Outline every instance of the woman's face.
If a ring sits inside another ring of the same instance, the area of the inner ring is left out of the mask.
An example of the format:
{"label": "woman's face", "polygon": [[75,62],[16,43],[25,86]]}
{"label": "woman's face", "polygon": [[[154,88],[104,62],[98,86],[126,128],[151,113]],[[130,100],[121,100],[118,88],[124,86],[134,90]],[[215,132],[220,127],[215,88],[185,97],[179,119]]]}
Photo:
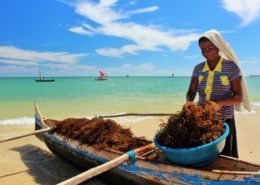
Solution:
{"label": "woman's face", "polygon": [[219,56],[219,51],[217,47],[210,41],[204,41],[199,44],[201,51],[202,55],[208,60],[206,61],[211,61],[218,60]]}

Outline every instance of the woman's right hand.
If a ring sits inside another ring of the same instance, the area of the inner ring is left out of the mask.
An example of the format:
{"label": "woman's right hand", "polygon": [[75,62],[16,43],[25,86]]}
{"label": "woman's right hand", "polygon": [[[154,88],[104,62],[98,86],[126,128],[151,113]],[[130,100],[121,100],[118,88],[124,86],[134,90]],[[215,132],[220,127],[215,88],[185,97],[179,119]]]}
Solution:
{"label": "woman's right hand", "polygon": [[194,104],[192,101],[188,101],[184,104],[184,108],[186,109],[190,108],[188,107]]}

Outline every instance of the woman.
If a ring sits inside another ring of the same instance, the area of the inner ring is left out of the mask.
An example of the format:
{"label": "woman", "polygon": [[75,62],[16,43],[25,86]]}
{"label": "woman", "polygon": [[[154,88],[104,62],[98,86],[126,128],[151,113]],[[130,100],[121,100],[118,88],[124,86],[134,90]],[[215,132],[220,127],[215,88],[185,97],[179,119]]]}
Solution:
{"label": "woman", "polygon": [[199,45],[202,54],[206,61],[196,65],[193,71],[192,77],[188,91],[186,97],[187,102],[186,105],[187,106],[194,101],[197,91],[199,95],[199,103],[202,103],[206,101],[211,101],[216,103],[221,107],[220,112],[224,121],[229,125],[230,129],[230,133],[226,139],[226,143],[224,148],[222,154],[238,158],[237,142],[236,137],[236,132],[234,116],[234,106],[235,104],[237,109],[240,109],[240,104],[243,103],[244,107],[250,111],[250,104],[247,92],[246,84],[241,72],[238,61],[232,49],[220,34],[220,33],[214,30],[212,30],[203,34],[199,41]]}

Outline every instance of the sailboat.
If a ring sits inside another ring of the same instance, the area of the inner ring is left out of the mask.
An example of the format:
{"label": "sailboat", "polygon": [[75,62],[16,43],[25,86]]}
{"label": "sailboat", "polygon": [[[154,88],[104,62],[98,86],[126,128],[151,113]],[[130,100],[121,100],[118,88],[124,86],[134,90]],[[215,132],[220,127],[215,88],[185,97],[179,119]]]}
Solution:
{"label": "sailboat", "polygon": [[54,79],[47,79],[41,75],[41,72],[39,68],[39,79],[35,79],[35,82],[53,82],[56,80]]}
{"label": "sailboat", "polygon": [[104,71],[100,70],[99,72],[100,76],[94,80],[107,80],[107,73]]}

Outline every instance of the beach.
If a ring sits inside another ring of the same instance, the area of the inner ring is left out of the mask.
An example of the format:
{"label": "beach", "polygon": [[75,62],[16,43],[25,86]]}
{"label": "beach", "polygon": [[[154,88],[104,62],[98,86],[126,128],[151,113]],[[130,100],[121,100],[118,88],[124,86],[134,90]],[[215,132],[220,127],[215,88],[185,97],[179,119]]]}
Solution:
{"label": "beach", "polygon": [[[56,79],[56,84],[45,84],[41,85],[32,83],[32,79],[5,79],[1,82],[8,84],[5,89],[0,89],[0,138],[14,136],[34,131],[34,104],[36,100],[44,117],[61,120],[70,117],[91,117],[95,115],[105,115],[125,113],[175,113],[180,110],[185,100],[184,95],[190,79],[186,78],[141,78],[133,79],[129,78],[121,79],[117,78],[108,80],[102,85],[89,78],[80,78]],[[65,180],[79,173],[77,169],[63,161],[50,152],[43,142],[39,141],[35,136],[31,136],[11,141],[0,143],[0,185],[18,184],[23,185],[46,184],[55,184]],[[248,86],[251,90],[252,108],[252,112],[244,111],[235,113],[238,141],[239,159],[254,163],[260,164],[260,149],[259,145],[260,135],[259,129],[260,109],[260,94],[259,96],[260,78],[249,80]],[[136,136],[144,136],[148,139],[152,140],[158,130],[161,123],[166,122],[168,117],[129,117],[114,118],[114,120],[124,127],[131,129]],[[85,184],[105,185],[106,183],[95,178]],[[19,94],[17,88],[20,87]]]}
{"label": "beach", "polygon": [[[34,136],[30,136],[25,138],[12,141],[1,144],[0,151],[0,184],[3,185],[17,184],[22,185],[31,185],[40,184],[49,185],[56,184],[65,180],[80,173],[80,171],[68,164],[63,161],[50,152],[45,145]],[[99,180],[93,179],[84,184],[91,185],[105,185]],[[32,129],[28,128],[23,130],[24,133]]]}

